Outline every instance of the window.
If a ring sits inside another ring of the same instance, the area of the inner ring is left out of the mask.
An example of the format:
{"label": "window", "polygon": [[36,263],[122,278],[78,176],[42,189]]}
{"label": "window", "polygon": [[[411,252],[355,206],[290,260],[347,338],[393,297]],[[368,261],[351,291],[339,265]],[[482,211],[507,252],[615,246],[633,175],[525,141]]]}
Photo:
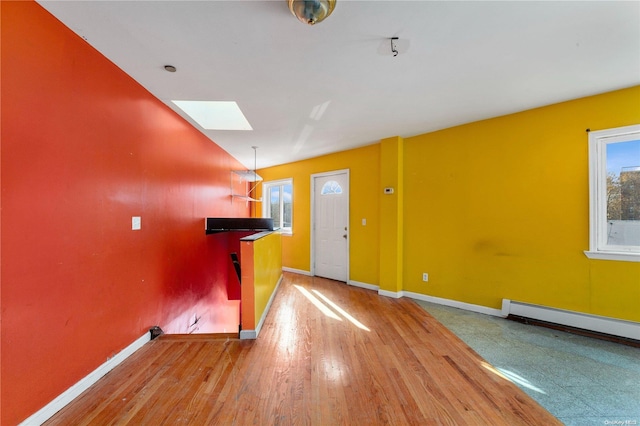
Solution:
{"label": "window", "polygon": [[284,180],[265,182],[263,184],[263,217],[272,218],[274,222],[274,227],[279,228],[285,233],[292,233],[292,194],[293,192],[292,179],[286,179]]}
{"label": "window", "polygon": [[343,192],[342,188],[338,182],[331,180],[332,181],[327,181],[323,186],[321,190],[321,195],[325,195],[342,194]]}
{"label": "window", "polygon": [[585,253],[589,258],[640,262],[640,125],[590,132],[589,137],[590,181],[590,250]]}

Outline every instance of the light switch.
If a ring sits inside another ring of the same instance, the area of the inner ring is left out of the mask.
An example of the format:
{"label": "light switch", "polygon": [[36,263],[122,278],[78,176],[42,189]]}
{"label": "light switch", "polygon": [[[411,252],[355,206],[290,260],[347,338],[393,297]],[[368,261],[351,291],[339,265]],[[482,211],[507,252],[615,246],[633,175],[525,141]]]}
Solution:
{"label": "light switch", "polygon": [[363,218],[362,221],[362,226],[366,226],[366,218]]}
{"label": "light switch", "polygon": [[135,217],[132,217],[132,230],[140,230],[141,228],[141,217],[137,216],[133,216]]}

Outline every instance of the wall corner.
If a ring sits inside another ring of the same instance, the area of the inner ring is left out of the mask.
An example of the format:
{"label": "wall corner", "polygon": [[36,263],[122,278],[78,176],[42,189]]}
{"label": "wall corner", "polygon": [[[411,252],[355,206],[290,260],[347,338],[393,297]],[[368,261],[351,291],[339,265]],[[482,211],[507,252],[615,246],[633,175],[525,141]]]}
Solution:
{"label": "wall corner", "polygon": [[403,207],[404,203],[403,196],[404,141],[400,136],[385,139],[381,141],[380,169],[380,185],[379,191],[380,201],[380,255],[379,262],[380,290],[384,292],[398,293],[402,290],[403,266]]}

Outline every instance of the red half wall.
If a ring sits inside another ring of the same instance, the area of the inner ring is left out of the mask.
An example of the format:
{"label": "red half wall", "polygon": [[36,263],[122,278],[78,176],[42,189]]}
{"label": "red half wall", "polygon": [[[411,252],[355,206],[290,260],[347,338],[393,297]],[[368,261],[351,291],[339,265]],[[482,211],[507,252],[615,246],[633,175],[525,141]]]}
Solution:
{"label": "red half wall", "polygon": [[[229,273],[228,238],[224,234],[205,236],[204,217],[249,216],[244,202],[231,202],[229,170],[242,166],[34,2],[1,1],[1,247],[1,425],[18,424],[146,332],[151,326],[158,325],[168,332],[203,331],[238,331],[238,300],[227,300],[227,278]],[[141,216],[142,230],[131,230],[132,216]]]}

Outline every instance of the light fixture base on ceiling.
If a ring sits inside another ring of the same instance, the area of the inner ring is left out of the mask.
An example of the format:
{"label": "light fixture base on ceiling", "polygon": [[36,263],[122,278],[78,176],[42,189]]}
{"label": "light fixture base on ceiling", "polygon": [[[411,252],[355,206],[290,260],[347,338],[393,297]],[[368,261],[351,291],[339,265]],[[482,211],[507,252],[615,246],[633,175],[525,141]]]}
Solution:
{"label": "light fixture base on ceiling", "polygon": [[393,37],[390,39],[391,45],[391,52],[392,52],[394,57],[398,55],[397,45],[398,37]]}
{"label": "light fixture base on ceiling", "polygon": [[306,24],[313,25],[322,21],[330,15],[335,8],[336,0],[287,0],[289,9],[296,18]]}

